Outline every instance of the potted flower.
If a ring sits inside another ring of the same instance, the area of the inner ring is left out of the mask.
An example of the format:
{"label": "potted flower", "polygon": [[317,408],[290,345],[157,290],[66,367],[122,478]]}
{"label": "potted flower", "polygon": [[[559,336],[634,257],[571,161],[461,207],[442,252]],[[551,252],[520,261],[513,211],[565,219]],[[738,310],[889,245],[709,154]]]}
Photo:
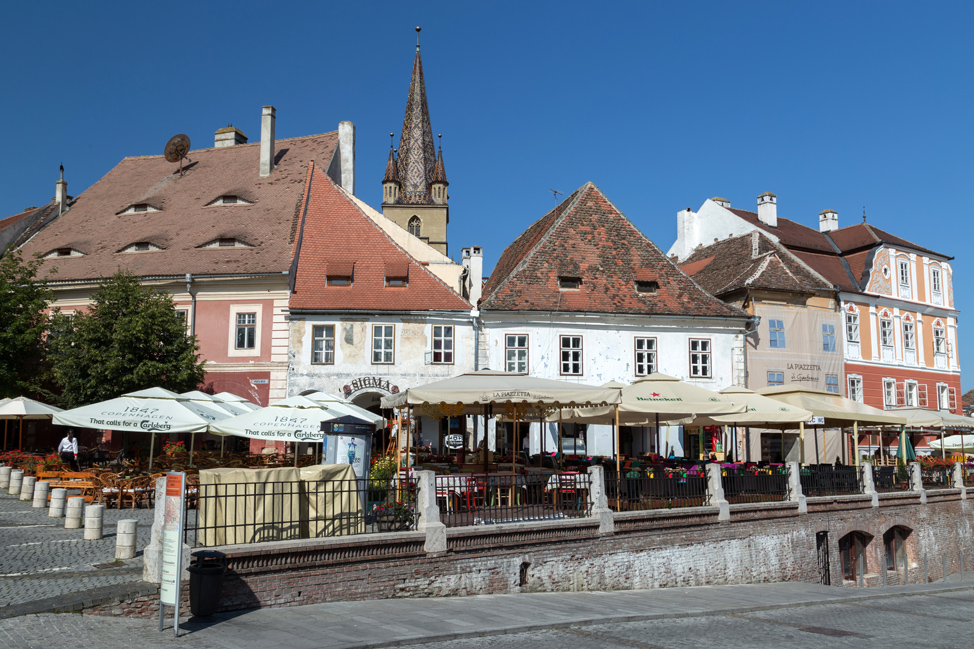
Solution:
{"label": "potted flower", "polygon": [[394,501],[381,504],[374,505],[372,512],[378,528],[378,532],[384,532],[405,531],[411,528],[415,517],[412,504],[399,501]]}

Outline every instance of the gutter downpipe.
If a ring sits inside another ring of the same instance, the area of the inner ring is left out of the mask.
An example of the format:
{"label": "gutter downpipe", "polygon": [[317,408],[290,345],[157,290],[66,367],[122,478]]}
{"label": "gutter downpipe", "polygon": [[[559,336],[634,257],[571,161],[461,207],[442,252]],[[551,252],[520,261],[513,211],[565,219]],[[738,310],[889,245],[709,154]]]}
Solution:
{"label": "gutter downpipe", "polygon": [[[471,319],[473,324],[475,348],[474,349],[474,371],[479,370],[479,310],[475,307],[470,311]],[[477,441],[479,430],[479,417],[474,416],[473,421],[474,435],[471,441],[473,447],[470,451],[476,452],[480,442]],[[487,447],[487,419],[485,415],[484,422],[484,455],[486,459]]]}
{"label": "gutter downpipe", "polygon": [[191,336],[195,336],[196,305],[196,294],[192,292],[191,287],[193,278],[191,273],[185,273],[186,289],[191,298],[190,334]]}

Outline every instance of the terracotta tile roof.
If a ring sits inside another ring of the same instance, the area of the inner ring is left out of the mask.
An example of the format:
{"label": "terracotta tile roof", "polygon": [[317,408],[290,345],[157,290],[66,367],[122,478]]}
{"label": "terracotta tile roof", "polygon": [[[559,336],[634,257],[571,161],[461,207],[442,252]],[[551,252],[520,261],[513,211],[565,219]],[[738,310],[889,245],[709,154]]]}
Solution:
{"label": "terracotta tile roof", "polygon": [[[471,310],[471,305],[400,247],[371,219],[315,164],[308,172],[305,197],[300,206],[301,219],[299,224],[290,303],[291,310],[388,311]],[[328,286],[326,280],[330,273],[345,275],[350,269],[353,277],[351,286]],[[386,286],[386,277],[408,277],[407,287]]]}
{"label": "terracotta tile roof", "polygon": [[[524,232],[504,251],[485,287],[480,305],[483,310],[563,311],[620,314],[669,315],[728,317],[747,317],[743,312],[709,295],[677,267],[618,210],[593,183],[587,183]],[[657,293],[637,292],[634,279],[637,275],[642,279],[652,278],[659,283]],[[582,280],[578,290],[560,289],[559,277],[576,277]]]}
{"label": "terracotta tile roof", "polygon": [[860,291],[858,284],[852,280],[840,256],[816,253],[802,250],[790,250],[793,254],[825,278],[828,282],[843,289],[856,292]]}
{"label": "terracotta tile roof", "polygon": [[753,225],[777,236],[780,242],[787,247],[828,252],[834,252],[833,248],[823,234],[817,230],[784,218],[777,218],[777,227],[773,228],[760,221],[755,212],[733,208],[728,208],[728,210]]}
{"label": "terracotta tile roof", "polygon": [[840,250],[845,253],[866,247],[870,247],[885,243],[896,248],[908,248],[921,253],[929,254],[950,259],[947,255],[925,248],[914,243],[886,232],[868,223],[860,223],[855,225],[839,229],[829,233],[829,236]]}
{"label": "terracotta tile roof", "polygon": [[[289,269],[293,224],[302,195],[309,163],[316,162],[327,169],[334,156],[337,143],[335,132],[276,141],[276,167],[267,178],[258,177],[260,142],[191,151],[181,178],[177,167],[160,156],[128,157],[73,201],[72,208],[23,246],[26,253],[47,253],[60,248],[74,248],[84,255],[49,259],[42,270],[57,266],[56,282],[107,277],[123,267],[138,276],[168,276],[222,274],[278,273]],[[165,248],[161,251],[118,253],[132,244],[146,240]],[[222,238],[243,240],[249,247],[200,247]],[[206,206],[223,195],[237,195],[250,203]],[[145,203],[160,211],[126,212],[128,206]]]}
{"label": "terracotta tile roof", "polygon": [[42,207],[36,207],[0,220],[0,256],[8,246],[18,247],[58,217],[58,204],[53,201]]}
{"label": "terracotta tile roof", "polygon": [[708,292],[720,296],[743,288],[761,288],[771,290],[793,292],[807,292],[811,290],[832,290],[832,285],[792,253],[759,231],[730,238],[696,250],[680,267]]}

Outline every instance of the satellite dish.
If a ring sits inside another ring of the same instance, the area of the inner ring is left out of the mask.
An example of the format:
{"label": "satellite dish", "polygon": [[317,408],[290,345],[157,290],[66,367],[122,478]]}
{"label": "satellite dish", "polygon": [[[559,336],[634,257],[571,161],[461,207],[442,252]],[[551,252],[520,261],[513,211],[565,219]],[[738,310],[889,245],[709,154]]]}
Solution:
{"label": "satellite dish", "polygon": [[182,175],[182,159],[188,159],[187,155],[190,150],[190,138],[184,134],[178,134],[169,139],[164,150],[164,158],[171,163],[180,162],[180,175]]}

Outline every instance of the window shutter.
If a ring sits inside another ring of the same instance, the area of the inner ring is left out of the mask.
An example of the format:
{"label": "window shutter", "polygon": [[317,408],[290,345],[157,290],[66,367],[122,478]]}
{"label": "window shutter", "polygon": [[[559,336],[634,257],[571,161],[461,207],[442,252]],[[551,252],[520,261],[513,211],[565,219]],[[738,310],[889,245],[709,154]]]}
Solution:
{"label": "window shutter", "polygon": [[952,413],[956,408],[956,387],[949,387],[948,392],[949,409]]}
{"label": "window shutter", "polygon": [[928,408],[927,385],[925,384],[920,384],[918,387],[918,406],[921,408]]}
{"label": "window shutter", "polygon": [[906,389],[905,382],[896,382],[896,402],[897,406],[904,406],[906,402],[905,397],[905,391]]}

